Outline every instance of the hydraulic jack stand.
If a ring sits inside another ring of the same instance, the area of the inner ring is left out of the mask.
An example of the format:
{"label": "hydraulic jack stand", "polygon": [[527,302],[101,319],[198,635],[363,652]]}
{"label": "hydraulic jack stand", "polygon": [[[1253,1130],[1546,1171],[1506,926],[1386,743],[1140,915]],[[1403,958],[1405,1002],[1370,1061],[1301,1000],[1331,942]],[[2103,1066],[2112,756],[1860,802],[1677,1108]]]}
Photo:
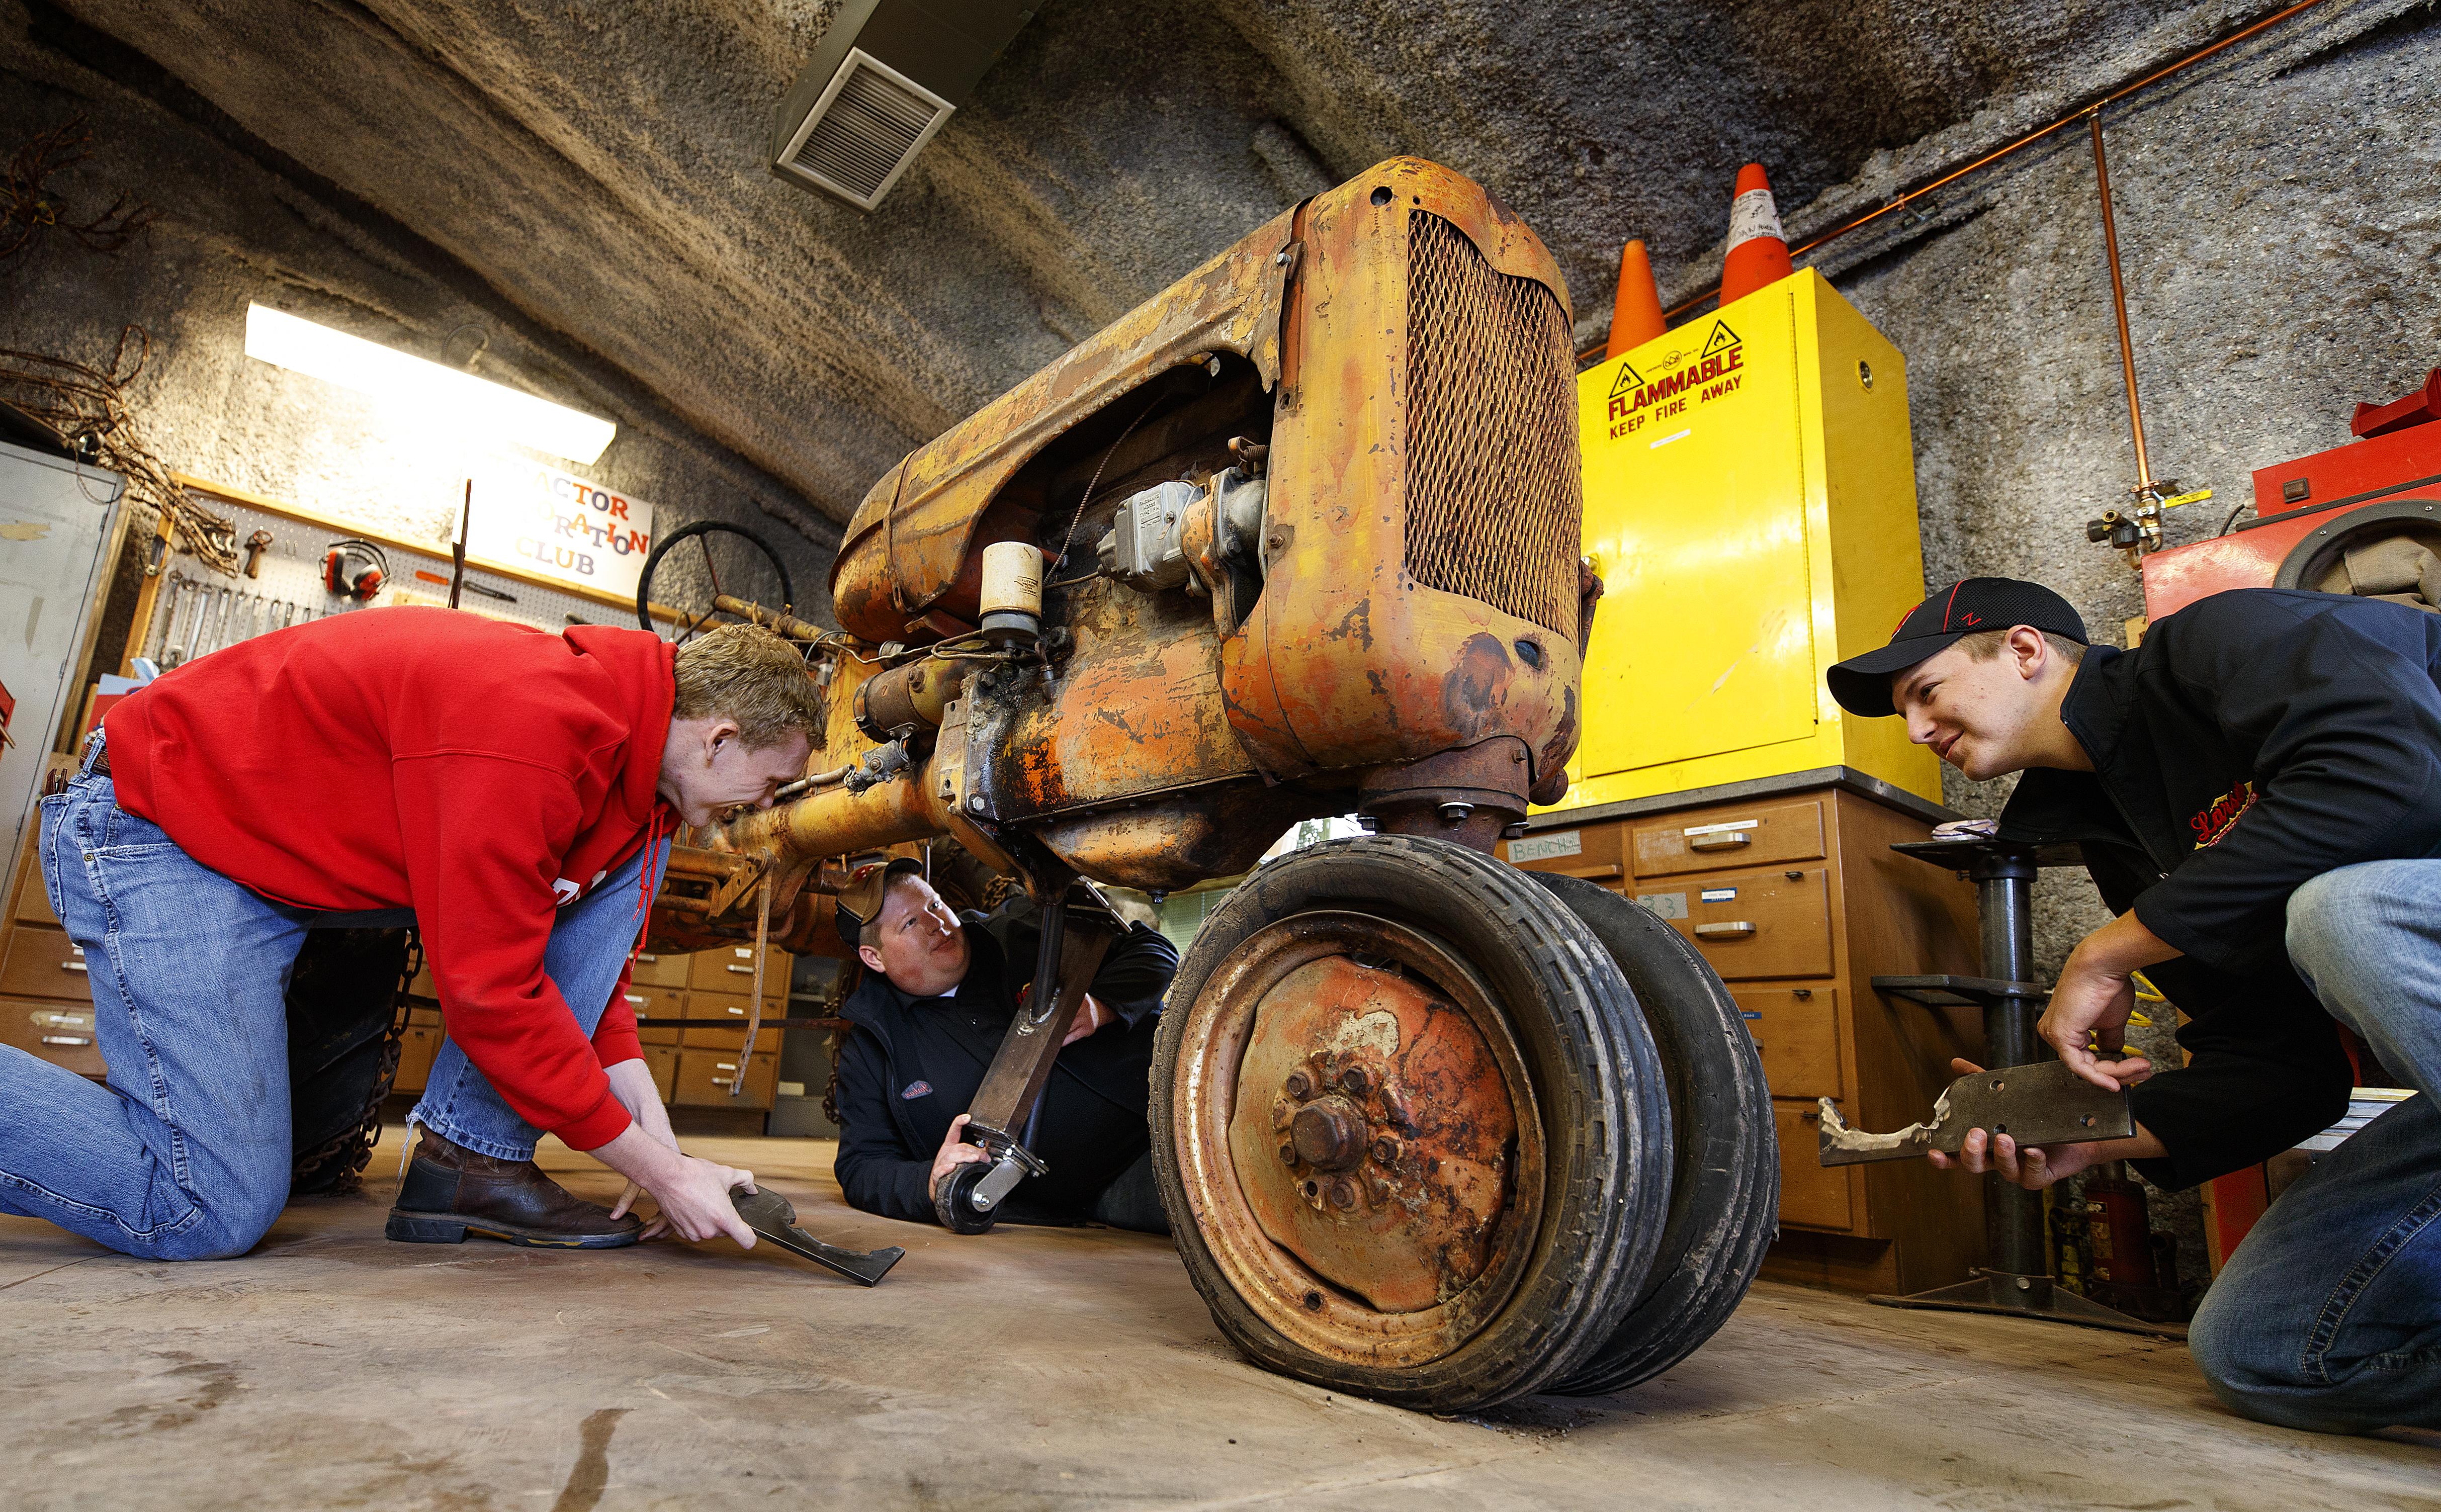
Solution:
{"label": "hydraulic jack stand", "polygon": [[965,1139],[986,1151],[989,1162],[963,1164],[939,1180],[933,1194],[936,1215],[945,1227],[961,1233],[979,1233],[993,1226],[1001,1201],[1027,1176],[1044,1174],[1048,1167],[1023,1143],[1023,1136],[1069,1030],[1110,947],[1124,927],[1094,884],[1070,877],[1042,909],[1040,945],[1031,992],[1017,1012],[968,1111]]}
{"label": "hydraulic jack stand", "polygon": [[[2049,997],[2049,988],[2030,981],[2033,964],[2031,883],[2040,864],[2067,864],[2022,844],[1972,837],[1898,844],[1892,849],[1955,871],[1978,885],[1985,977],[1873,977],[1872,986],[1893,996],[1938,1006],[1977,1005],[1983,1010],[1986,1072],[2036,1066],[2049,1057],[2034,1034],[2035,1006]],[[1987,1241],[1994,1267],[1976,1270],[1976,1280],[1907,1296],[1872,1295],[1868,1301],[1887,1306],[2020,1316],[2170,1338],[2185,1338],[2183,1324],[2147,1323],[2057,1287],[2048,1273],[2041,1197],[1993,1175],[1985,1176]],[[1934,1124],[1952,1124],[1951,1135],[1962,1133],[1971,1115],[1962,1109],[1953,1118],[1946,1094]],[[1845,1163],[1829,1156],[1834,1137],[1826,1116],[1824,1163]],[[1895,1158],[1901,1152],[1893,1145],[1888,1153],[1862,1158]],[[2125,1138],[2133,1125],[2109,1131]],[[1921,1140],[1904,1154],[1926,1147]],[[2078,1081],[2087,1093],[2101,1090]],[[2057,1111],[2082,1117],[2077,1108]]]}

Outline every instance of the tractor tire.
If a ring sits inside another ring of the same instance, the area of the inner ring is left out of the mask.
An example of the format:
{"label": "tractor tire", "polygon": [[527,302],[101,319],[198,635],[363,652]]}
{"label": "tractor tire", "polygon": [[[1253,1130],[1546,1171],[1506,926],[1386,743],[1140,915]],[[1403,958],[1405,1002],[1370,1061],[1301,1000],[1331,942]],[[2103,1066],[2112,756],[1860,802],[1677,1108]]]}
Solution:
{"label": "tractor tire", "polygon": [[1429,838],[1380,836],[1315,845],[1263,866],[1205,922],[1173,982],[1156,1043],[1150,1107],[1156,1177],[1181,1256],[1222,1333],[1253,1361],[1284,1375],[1384,1402],[1438,1413],[1479,1409],[1569,1378],[1616,1333],[1645,1287],[1667,1217],[1674,1157],[1662,1061],[1623,971],[1592,930],[1531,876],[1473,851]]}
{"label": "tractor tire", "polygon": [[1670,1212],[1647,1285],[1616,1332],[1581,1368],[1546,1389],[1561,1395],[1588,1395],[1622,1391],[1654,1377],[1684,1359],[1717,1331],[1749,1289],[1777,1230],[1779,1164],[1770,1094],[1755,1043],[1726,986],[1700,954],[1662,919],[1595,882],[1536,873],[1532,875],[1595,933],[1624,974],[1643,1012],[1663,1061],[1676,1147]]}

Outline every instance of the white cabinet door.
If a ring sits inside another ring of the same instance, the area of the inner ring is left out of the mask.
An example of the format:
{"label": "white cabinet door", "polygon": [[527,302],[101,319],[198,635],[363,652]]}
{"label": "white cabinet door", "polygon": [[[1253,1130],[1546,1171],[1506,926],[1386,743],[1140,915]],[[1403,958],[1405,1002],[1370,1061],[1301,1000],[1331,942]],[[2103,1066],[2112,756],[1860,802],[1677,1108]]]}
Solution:
{"label": "white cabinet door", "polygon": [[0,821],[9,825],[0,875],[21,850],[52,744],[71,706],[81,706],[82,675],[123,532],[121,475],[0,442],[0,684],[16,702],[7,729],[13,744],[0,748]]}

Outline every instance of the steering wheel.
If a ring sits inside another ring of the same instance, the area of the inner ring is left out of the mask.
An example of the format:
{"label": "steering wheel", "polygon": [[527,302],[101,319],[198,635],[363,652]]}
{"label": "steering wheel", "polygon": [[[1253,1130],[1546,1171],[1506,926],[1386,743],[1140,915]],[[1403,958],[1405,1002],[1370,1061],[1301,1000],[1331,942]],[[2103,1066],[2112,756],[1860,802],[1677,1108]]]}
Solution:
{"label": "steering wheel", "polygon": [[[638,621],[645,630],[658,632],[650,612],[657,574],[670,582],[675,591],[659,601],[679,611],[681,620],[677,640],[681,644],[714,622],[716,598],[726,595],[779,610],[794,604],[792,583],[783,559],[764,537],[743,527],[710,520],[689,523],[661,536],[651,549],[640,577],[637,603]],[[674,563],[668,560],[672,551],[690,540],[696,545]],[[734,536],[743,544],[724,543],[715,550],[715,536]]]}

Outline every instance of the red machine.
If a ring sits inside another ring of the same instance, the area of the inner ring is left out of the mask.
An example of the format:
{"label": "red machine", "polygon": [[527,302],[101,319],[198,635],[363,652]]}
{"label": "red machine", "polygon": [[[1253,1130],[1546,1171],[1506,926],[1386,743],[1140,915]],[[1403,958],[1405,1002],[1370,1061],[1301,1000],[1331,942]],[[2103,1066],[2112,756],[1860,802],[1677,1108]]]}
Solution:
{"label": "red machine", "polygon": [[2388,405],[2359,404],[2350,427],[2356,439],[2339,447],[2253,471],[2256,517],[2224,536],[2151,554],[2142,564],[2146,617],[2155,621],[2210,594],[2233,587],[2274,586],[2419,597],[2431,607],[2441,603],[2398,574],[2414,554],[2387,553],[2380,559],[2390,574],[2353,581],[2343,569],[2378,541],[2406,536],[2441,555],[2441,369],[2435,369],[2421,387]]}

